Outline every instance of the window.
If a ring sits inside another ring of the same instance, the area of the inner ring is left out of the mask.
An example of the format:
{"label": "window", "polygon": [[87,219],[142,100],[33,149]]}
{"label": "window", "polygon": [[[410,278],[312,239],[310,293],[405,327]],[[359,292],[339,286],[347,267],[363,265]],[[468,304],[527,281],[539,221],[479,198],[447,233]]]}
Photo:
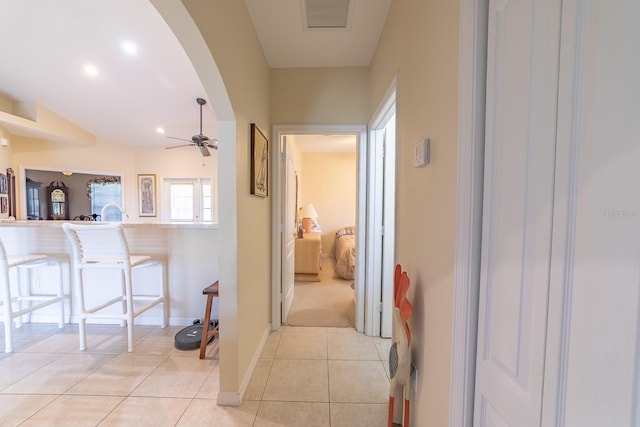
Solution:
{"label": "window", "polygon": [[[119,206],[122,202],[121,189],[121,184],[118,182],[91,182],[89,183],[91,194],[91,214],[100,215],[103,207],[109,203],[114,203]],[[105,212],[105,218],[102,218],[103,221],[122,221],[122,212],[118,209],[108,209]]]}
{"label": "window", "polygon": [[199,178],[179,179],[164,179],[167,208],[167,220],[171,221],[190,222],[215,222],[215,212],[213,198],[213,191],[212,180],[209,178]]}

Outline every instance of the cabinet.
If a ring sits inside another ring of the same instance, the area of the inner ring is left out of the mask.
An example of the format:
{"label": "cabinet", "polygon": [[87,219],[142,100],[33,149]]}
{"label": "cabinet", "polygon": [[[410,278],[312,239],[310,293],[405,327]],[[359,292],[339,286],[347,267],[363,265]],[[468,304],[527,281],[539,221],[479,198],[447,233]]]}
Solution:
{"label": "cabinet", "polygon": [[41,214],[40,201],[40,192],[42,183],[26,178],[26,194],[27,216],[27,220],[42,220]]}
{"label": "cabinet", "polygon": [[294,258],[295,270],[295,281],[320,281],[321,261],[321,232],[309,232],[304,234],[304,238],[295,238],[295,253]]}

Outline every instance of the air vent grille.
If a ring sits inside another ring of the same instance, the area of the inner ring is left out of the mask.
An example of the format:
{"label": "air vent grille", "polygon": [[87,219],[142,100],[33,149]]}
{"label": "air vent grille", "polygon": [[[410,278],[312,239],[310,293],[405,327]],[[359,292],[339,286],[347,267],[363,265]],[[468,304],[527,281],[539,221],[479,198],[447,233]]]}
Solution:
{"label": "air vent grille", "polygon": [[350,2],[350,0],[303,0],[306,14],[306,24],[307,28],[347,28]]}

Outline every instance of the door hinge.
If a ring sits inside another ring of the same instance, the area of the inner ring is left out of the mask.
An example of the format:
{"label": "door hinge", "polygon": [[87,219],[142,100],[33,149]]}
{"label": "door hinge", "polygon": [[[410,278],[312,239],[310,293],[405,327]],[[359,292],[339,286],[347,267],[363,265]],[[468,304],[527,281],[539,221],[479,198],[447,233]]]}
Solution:
{"label": "door hinge", "polygon": [[383,304],[384,303],[380,302],[376,304],[376,307],[377,311],[381,313],[383,310]]}
{"label": "door hinge", "polygon": [[383,226],[382,225],[380,229],[380,233],[383,237],[384,235],[385,227]]}

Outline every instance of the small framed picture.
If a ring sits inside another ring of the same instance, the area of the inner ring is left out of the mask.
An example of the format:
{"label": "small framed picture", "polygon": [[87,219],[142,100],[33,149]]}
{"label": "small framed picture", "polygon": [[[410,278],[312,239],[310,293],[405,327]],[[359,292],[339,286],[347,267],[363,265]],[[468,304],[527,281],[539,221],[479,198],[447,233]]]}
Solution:
{"label": "small framed picture", "polygon": [[156,178],[155,174],[138,174],[138,182],[139,216],[144,217],[154,217],[157,215],[156,210]]}
{"label": "small framed picture", "polygon": [[0,173],[0,194],[7,194],[8,192],[8,182],[7,175],[5,174]]}
{"label": "small framed picture", "polygon": [[268,197],[268,140],[262,132],[256,125],[252,123],[251,128],[251,194],[261,197]]}
{"label": "small framed picture", "polygon": [[5,214],[8,213],[8,199],[7,197],[3,195],[4,196],[0,196],[0,212],[1,214]]}

